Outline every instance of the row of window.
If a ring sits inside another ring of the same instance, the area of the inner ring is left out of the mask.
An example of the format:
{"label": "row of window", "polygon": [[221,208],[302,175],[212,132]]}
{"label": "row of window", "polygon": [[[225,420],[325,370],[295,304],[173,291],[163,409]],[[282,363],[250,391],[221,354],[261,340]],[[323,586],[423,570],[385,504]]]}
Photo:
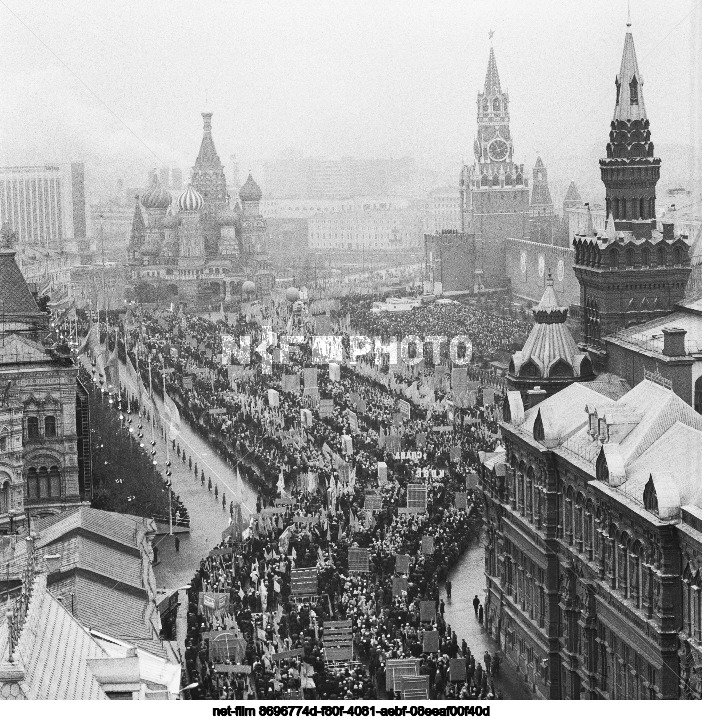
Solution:
{"label": "row of window", "polygon": [[27,472],[26,490],[28,499],[36,499],[61,498],[61,475],[58,466],[53,465],[49,468],[42,466],[38,468],[30,467]]}
{"label": "row of window", "polygon": [[[575,264],[600,267],[602,263],[602,255],[599,249],[590,243],[582,245],[575,243]],[[643,247],[638,258],[633,248],[628,248],[624,253],[624,267],[632,268],[638,265],[649,268],[652,264],[652,257],[650,248]],[[620,250],[614,247],[609,250],[606,261],[610,268],[619,268],[621,260]],[[668,250],[660,245],[656,250],[656,266],[664,267],[668,265]],[[674,247],[672,254],[673,265],[678,266],[682,265],[683,261],[682,251],[680,247]]]}
{"label": "row of window", "polygon": [[[26,420],[26,430],[27,438],[32,439],[40,437],[40,419],[35,416],[28,416]],[[57,427],[56,416],[50,415],[43,418],[43,433],[44,437],[51,438],[56,437],[57,433]]]}

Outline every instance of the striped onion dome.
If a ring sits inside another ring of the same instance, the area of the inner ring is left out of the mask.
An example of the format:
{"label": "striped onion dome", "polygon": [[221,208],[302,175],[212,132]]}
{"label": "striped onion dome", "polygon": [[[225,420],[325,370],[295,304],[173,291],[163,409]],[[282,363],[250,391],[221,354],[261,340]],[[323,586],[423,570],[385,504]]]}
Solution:
{"label": "striped onion dome", "polygon": [[155,173],[152,175],[152,182],[150,186],[141,197],[141,203],[144,208],[149,209],[165,209],[169,207],[172,201],[172,197],[168,190],[161,185]]}
{"label": "striped onion dome", "polygon": [[187,212],[196,212],[200,210],[203,203],[203,199],[200,193],[193,188],[191,184],[189,184],[178,199],[178,207],[180,211]]}

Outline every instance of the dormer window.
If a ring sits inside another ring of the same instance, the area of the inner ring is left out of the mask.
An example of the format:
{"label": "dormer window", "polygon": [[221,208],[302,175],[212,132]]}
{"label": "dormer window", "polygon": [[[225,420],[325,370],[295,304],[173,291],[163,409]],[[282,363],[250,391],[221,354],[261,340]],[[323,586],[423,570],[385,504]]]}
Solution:
{"label": "dormer window", "polygon": [[545,437],[543,422],[540,409],[535,419],[533,427],[533,434],[534,440],[542,443]]}
{"label": "dormer window", "polygon": [[616,105],[619,105],[620,97],[620,93],[621,85],[618,79],[615,81],[616,87]]}
{"label": "dormer window", "polygon": [[638,81],[635,75],[630,82],[630,105],[638,105],[639,101],[638,92]]}
{"label": "dormer window", "polygon": [[654,483],[651,475],[644,489],[643,498],[645,511],[646,510],[656,515],[659,515],[659,509],[657,495]]}
{"label": "dormer window", "polygon": [[609,474],[608,467],[604,451],[604,448],[601,448],[600,453],[597,459],[596,464],[596,476],[597,480],[601,481],[608,482],[609,478]]}

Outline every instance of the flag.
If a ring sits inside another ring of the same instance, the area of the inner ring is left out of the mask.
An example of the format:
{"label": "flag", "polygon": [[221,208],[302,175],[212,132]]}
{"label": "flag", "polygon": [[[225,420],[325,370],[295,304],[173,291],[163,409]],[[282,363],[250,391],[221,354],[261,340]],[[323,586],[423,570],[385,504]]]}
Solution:
{"label": "flag", "polygon": [[164,387],[164,413],[166,421],[169,425],[169,433],[173,439],[179,435],[181,423],[179,411],[173,400],[168,395]]}
{"label": "flag", "polygon": [[116,337],[114,350],[105,364],[106,380],[108,387],[112,386],[115,391],[119,393],[120,386],[119,371],[118,348],[118,339]]}
{"label": "flag", "polygon": [[85,353],[94,353],[99,345],[99,335],[98,326],[92,323],[80,347],[78,348],[77,353],[79,356]]}

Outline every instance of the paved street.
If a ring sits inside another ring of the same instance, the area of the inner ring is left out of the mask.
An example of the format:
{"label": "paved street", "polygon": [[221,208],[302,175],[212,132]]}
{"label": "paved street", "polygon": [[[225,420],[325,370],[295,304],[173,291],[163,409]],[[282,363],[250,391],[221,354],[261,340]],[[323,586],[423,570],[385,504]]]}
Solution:
{"label": "paved street", "polygon": [[[484,573],[484,551],[482,545],[474,543],[463,555],[449,576],[452,583],[452,599],[448,602],[444,586],[441,590],[441,597],[446,603],[445,618],[457,635],[459,645],[464,638],[477,662],[483,663],[483,659],[486,649],[492,654],[498,650],[498,645],[486,632],[484,625],[480,624],[474,612],[472,602],[476,593],[483,604],[485,580]],[[524,682],[514,675],[506,664],[502,664],[495,683],[496,688],[502,691],[505,699],[531,699],[532,695]],[[500,652],[503,659],[505,654]]]}
{"label": "paved street", "polygon": [[[240,498],[236,483],[235,470],[230,466],[183,422],[180,435],[177,441],[198,466],[198,477],[189,469],[188,462],[184,463],[171,451],[173,489],[180,497],[190,514],[190,533],[178,534],[180,541],[179,553],[175,552],[175,536],[159,536],[154,545],[158,548],[158,563],[154,570],[159,587],[166,588],[179,587],[189,583],[202,558],[220,541],[222,532],[229,524],[229,502]],[[243,517],[246,525],[251,514],[255,511],[256,493],[244,483],[241,492]],[[165,467],[165,443],[160,431],[156,429],[156,459],[162,471]],[[200,482],[200,469],[213,480],[213,492],[207,492],[207,479],[203,488]],[[149,425],[144,423],[144,441],[147,448],[151,439]],[[121,382],[127,382],[125,369],[121,365]],[[214,486],[216,482],[219,490],[219,500],[214,499]],[[226,510],[222,509],[222,492],[226,493]],[[156,398],[157,407],[162,411],[162,402]],[[130,392],[136,393],[132,386]]]}

